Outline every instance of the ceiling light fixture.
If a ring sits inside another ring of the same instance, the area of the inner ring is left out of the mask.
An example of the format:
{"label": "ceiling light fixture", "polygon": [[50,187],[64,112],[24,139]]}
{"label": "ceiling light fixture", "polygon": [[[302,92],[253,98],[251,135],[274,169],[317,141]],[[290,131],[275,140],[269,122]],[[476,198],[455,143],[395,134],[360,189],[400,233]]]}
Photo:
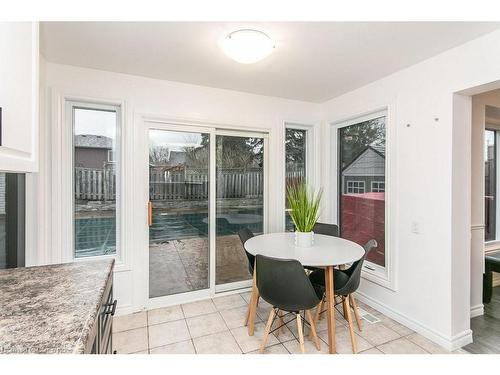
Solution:
{"label": "ceiling light fixture", "polygon": [[260,31],[251,29],[242,29],[230,33],[222,42],[222,48],[226,55],[239,63],[248,64],[255,63],[265,58],[272,52],[275,47],[271,38],[266,34]]}

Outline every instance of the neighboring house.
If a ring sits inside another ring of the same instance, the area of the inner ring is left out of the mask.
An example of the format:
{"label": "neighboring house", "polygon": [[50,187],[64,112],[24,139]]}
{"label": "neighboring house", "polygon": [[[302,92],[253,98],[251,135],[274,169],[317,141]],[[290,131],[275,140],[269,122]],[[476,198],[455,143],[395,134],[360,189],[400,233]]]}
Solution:
{"label": "neighboring house", "polygon": [[343,194],[361,194],[371,192],[385,192],[385,147],[381,146],[370,145],[364,150],[349,164],[342,170],[342,184]]}
{"label": "neighboring house", "polygon": [[75,154],[75,166],[78,167],[96,169],[103,169],[106,163],[114,162],[113,142],[111,138],[103,136],[85,134],[87,135],[76,135],[74,140]]}

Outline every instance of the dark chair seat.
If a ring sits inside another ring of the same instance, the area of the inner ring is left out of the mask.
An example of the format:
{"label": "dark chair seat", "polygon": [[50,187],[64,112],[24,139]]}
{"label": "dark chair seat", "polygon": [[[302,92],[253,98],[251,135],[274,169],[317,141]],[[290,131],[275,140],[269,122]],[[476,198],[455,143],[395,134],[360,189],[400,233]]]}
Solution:
{"label": "dark chair seat", "polygon": [[[309,279],[313,285],[314,288],[319,298],[322,298],[325,292],[325,275],[323,269],[318,269],[309,274]],[[349,280],[349,275],[345,272],[341,270],[335,270],[334,275],[334,287],[336,295],[339,289],[340,290],[345,287],[345,286]]]}
{"label": "dark chair seat", "polygon": [[[352,264],[351,267],[346,270],[334,270],[334,284],[335,294],[345,296],[355,292],[359,286],[361,275],[362,265],[368,253],[377,246],[377,242],[374,240],[370,240],[364,247],[365,252],[362,258]],[[309,276],[310,281],[317,290],[325,289],[325,276],[323,269],[318,269],[311,273]]]}

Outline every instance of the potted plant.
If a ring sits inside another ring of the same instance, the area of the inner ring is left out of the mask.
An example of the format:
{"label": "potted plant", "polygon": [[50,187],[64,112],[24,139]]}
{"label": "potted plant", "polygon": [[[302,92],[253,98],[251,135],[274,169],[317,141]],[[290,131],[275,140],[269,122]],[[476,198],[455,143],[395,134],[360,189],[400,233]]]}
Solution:
{"label": "potted plant", "polygon": [[322,192],[321,188],[316,194],[313,192],[309,192],[305,183],[301,182],[296,184],[289,185],[287,188],[287,198],[290,210],[291,208],[290,215],[294,224],[296,229],[295,236],[295,245],[301,247],[309,247],[313,245],[314,235],[313,228],[319,217],[319,209],[322,196]]}

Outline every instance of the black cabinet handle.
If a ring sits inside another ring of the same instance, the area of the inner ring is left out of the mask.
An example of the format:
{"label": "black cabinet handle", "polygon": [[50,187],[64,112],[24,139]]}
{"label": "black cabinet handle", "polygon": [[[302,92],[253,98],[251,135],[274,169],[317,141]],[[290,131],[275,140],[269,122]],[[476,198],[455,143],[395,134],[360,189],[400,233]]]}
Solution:
{"label": "black cabinet handle", "polygon": [[107,304],[104,306],[111,307],[112,307],[111,310],[106,309],[104,312],[104,314],[109,314],[113,316],[114,316],[116,309],[117,304],[117,300],[113,300],[115,301],[111,304]]}

